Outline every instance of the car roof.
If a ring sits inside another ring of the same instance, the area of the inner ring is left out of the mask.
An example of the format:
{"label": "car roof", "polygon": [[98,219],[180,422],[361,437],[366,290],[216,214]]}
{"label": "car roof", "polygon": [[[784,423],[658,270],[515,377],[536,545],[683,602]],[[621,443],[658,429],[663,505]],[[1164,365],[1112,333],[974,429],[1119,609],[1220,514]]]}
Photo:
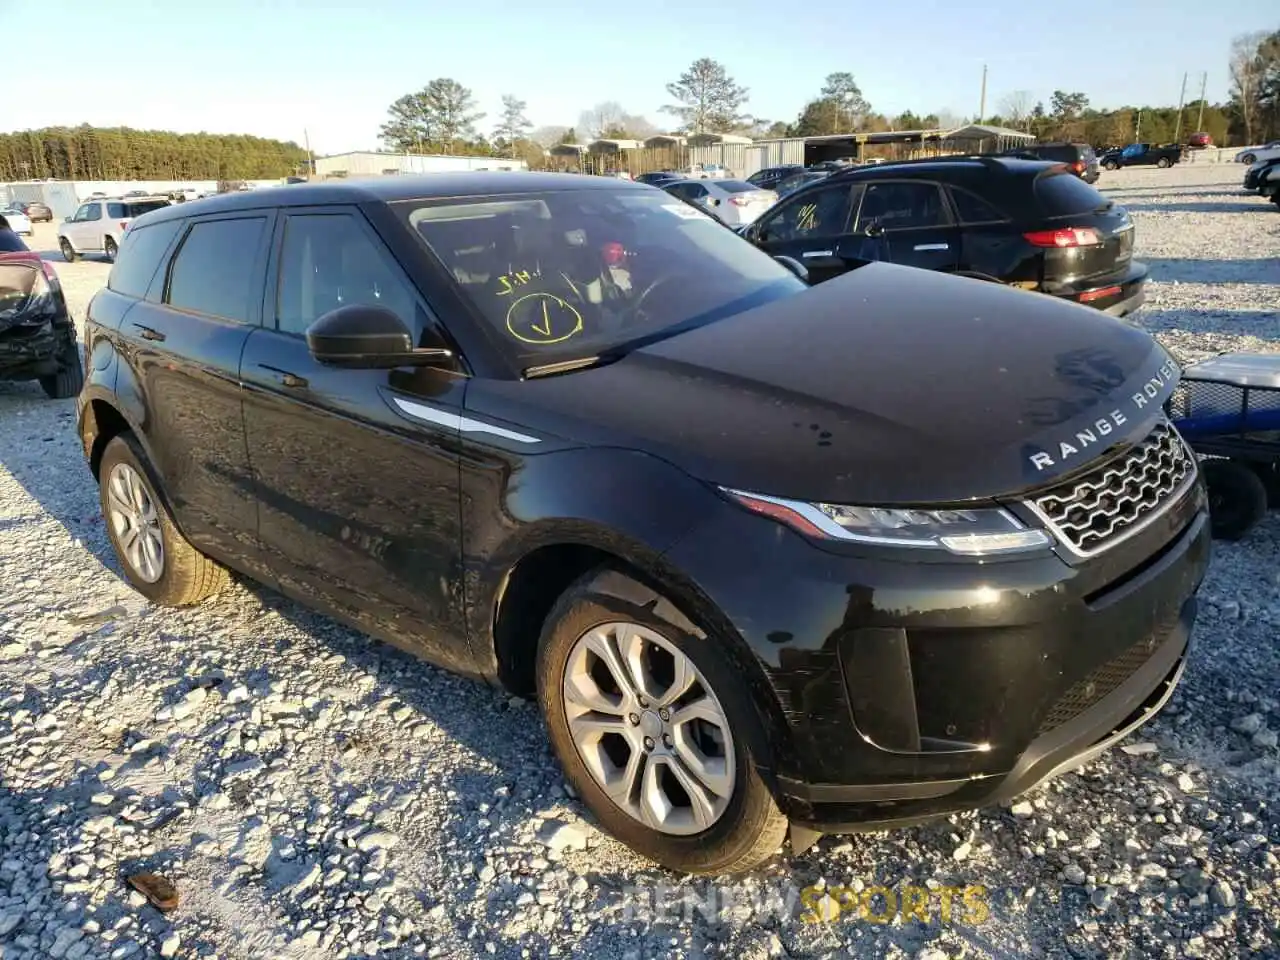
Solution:
{"label": "car roof", "polygon": [[1014,177],[1033,177],[1047,170],[1065,166],[1057,162],[1005,156],[953,156],[937,158],[927,158],[848,168],[835,171],[828,177],[828,181],[898,179],[926,179],[941,178],[950,181],[978,180],[988,178],[993,174]]}
{"label": "car roof", "polygon": [[248,191],[235,191],[206,198],[197,206],[175,205],[147,214],[148,223],[152,224],[173,218],[269,207],[307,206],[332,204],[389,203],[397,201],[579,190],[647,190],[647,184],[612,177],[576,176],[548,172],[506,171],[460,171],[418,175],[403,175],[285,185]]}

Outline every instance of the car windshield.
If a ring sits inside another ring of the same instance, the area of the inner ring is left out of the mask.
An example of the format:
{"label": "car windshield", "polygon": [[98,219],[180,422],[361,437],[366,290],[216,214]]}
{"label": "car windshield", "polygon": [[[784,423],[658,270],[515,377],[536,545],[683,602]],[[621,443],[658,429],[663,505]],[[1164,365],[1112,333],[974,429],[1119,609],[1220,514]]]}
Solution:
{"label": "car windshield", "polygon": [[624,351],[630,345],[708,323],[769,301],[803,291],[808,287],[778,262],[697,209],[665,194],[638,189],[609,190],[590,188],[514,196],[402,202],[395,205],[414,233],[445,267],[494,338],[521,368]]}

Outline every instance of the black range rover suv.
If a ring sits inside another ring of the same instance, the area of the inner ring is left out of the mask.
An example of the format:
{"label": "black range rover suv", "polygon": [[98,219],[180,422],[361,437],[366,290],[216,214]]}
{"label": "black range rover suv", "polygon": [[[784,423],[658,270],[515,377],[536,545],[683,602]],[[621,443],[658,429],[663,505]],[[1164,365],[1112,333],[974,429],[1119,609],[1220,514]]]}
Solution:
{"label": "black range rover suv", "polygon": [[714,874],[751,868],[777,852],[791,824],[793,849],[821,834],[915,821],[1006,799],[1106,748],[1159,710],[1181,675],[1209,548],[1205,498],[1194,460],[1161,412],[1179,369],[1145,332],[1065,302],[881,263],[817,287],[699,212],[649,187],[610,179],[502,172],[291,186],[170,207],[137,220],[87,318],[88,380],[79,400],[79,429],[112,540],[132,585],[155,603],[194,604],[218,590],[227,566],[444,666],[538,697],[565,773],[604,827],[643,854],[679,870]]}
{"label": "black range rover suv", "polygon": [[874,260],[967,276],[1049,294],[1123,317],[1143,304],[1147,267],[1133,259],[1134,226],[1128,213],[1060,164],[1023,159],[985,156],[935,159],[851,168],[790,194],[740,233],[769,252],[802,260],[815,284]]}

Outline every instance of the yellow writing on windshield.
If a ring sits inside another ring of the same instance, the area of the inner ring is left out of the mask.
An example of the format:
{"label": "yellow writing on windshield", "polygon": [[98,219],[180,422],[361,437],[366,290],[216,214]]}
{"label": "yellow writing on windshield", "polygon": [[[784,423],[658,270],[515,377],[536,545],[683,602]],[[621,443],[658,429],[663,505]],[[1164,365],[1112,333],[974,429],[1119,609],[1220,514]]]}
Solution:
{"label": "yellow writing on windshield", "polygon": [[516,270],[498,277],[496,281],[498,288],[496,296],[506,296],[515,293],[518,287],[525,285],[541,275],[541,271],[536,269],[532,271],[524,270]]}
{"label": "yellow writing on windshield", "polygon": [[549,293],[529,293],[513,302],[507,313],[506,326],[511,335],[522,342],[537,345],[549,345],[566,341],[583,330],[583,318],[576,308],[561,298]]}

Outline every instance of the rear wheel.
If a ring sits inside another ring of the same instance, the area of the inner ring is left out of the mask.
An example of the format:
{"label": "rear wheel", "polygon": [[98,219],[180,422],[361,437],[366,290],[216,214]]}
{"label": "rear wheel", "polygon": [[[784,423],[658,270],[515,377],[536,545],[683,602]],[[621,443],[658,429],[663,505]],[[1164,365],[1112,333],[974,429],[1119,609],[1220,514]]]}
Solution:
{"label": "rear wheel", "polygon": [[58,354],[59,369],[56,373],[39,378],[39,383],[50,399],[66,399],[74,397],[80,392],[84,378],[81,356],[73,332],[69,330],[63,332]]}
{"label": "rear wheel", "polygon": [[1202,466],[1208,490],[1211,528],[1215,538],[1231,541],[1238,540],[1263,518],[1267,509],[1268,498],[1266,487],[1262,479],[1249,464],[1234,460],[1215,459],[1205,461]]}
{"label": "rear wheel", "polygon": [[1114,171],[1118,169],[1118,165],[1113,161],[1107,161],[1102,164],[1105,170]]}
{"label": "rear wheel", "polygon": [[1162,157],[1157,162],[1157,166],[1162,169],[1167,168],[1171,165],[1170,159]]}
{"label": "rear wheel", "polygon": [[1256,156],[1251,153],[1244,155],[1241,159],[1242,164],[1251,165],[1256,161]]}
{"label": "rear wheel", "polygon": [[[757,766],[768,761],[752,755],[750,744],[764,744],[763,722],[749,694],[747,682],[715,638],[691,636],[653,613],[666,602],[640,605],[594,588],[592,574],[570,587],[547,618],[539,646],[537,668],[538,693],[552,743],[571,784],[609,833],[648,858],[680,872],[710,875],[750,870],[774,855],[782,845],[788,825]],[[641,595],[651,595],[647,588],[631,584]]]}
{"label": "rear wheel", "polygon": [[69,240],[65,237],[59,237],[59,246],[64,261],[69,262],[75,262],[79,257]]}
{"label": "rear wheel", "polygon": [[107,237],[104,241],[104,245],[103,249],[106,257],[109,261],[114,263],[118,253],[118,248],[116,243],[113,238]]}
{"label": "rear wheel", "polygon": [[193,547],[177,529],[160,497],[144,454],[133,435],[127,432],[115,436],[106,446],[99,466],[100,502],[109,537],[131,585],[151,601],[165,606],[184,606],[198,603],[219,591],[228,580],[226,570]]}

